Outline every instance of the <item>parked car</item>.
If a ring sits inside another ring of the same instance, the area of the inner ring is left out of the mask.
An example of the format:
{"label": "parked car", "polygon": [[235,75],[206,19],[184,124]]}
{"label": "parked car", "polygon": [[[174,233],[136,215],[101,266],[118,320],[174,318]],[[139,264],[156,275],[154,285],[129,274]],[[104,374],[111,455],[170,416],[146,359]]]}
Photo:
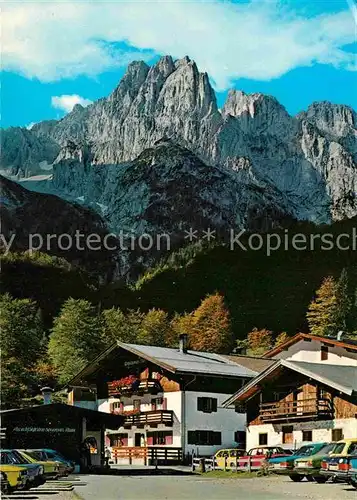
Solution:
{"label": "parked car", "polygon": [[222,449],[216,452],[216,453],[212,458],[214,461],[216,468],[224,469],[225,465],[229,468],[234,468],[236,465],[236,459],[244,455],[246,450],[241,449],[237,449],[231,448],[233,449]]}
{"label": "parked car", "polygon": [[294,467],[295,461],[301,458],[310,456],[316,453],[322,449],[328,443],[313,443],[311,444],[302,446],[291,455],[289,456],[270,458],[268,461],[269,467],[269,471],[275,474],[284,475],[288,475],[293,482],[298,482],[302,480],[305,476],[294,472]]}
{"label": "parked car", "polygon": [[65,466],[65,474],[69,474],[73,472],[76,464],[72,461],[65,458],[62,454],[55,450],[45,448],[47,449],[32,449],[28,451],[34,452],[33,455],[34,456],[36,455],[41,461],[46,461],[50,460],[59,462]]}
{"label": "parked car", "polygon": [[348,475],[348,479],[349,483],[357,489],[357,454],[349,457],[349,466],[350,464]]}
{"label": "parked car", "polygon": [[7,492],[10,493],[18,489],[25,489],[28,482],[28,471],[22,467],[17,465],[4,464],[0,464],[0,472],[5,473],[7,481]]}
{"label": "parked car", "polygon": [[321,464],[324,459],[329,456],[337,443],[330,443],[322,447],[318,452],[307,457],[303,457],[295,460],[294,465],[294,474],[298,474],[302,477],[312,478],[318,483],[322,483],[326,482],[328,478],[323,476],[320,474]]}
{"label": "parked car", "polygon": [[52,478],[56,478],[60,477],[60,463],[55,461],[42,461],[37,459],[36,457],[32,456],[32,453],[25,450],[18,449],[17,451],[22,457],[26,459],[31,463],[35,463],[43,466],[46,479]]}
{"label": "parked car", "polygon": [[272,458],[279,457],[284,457],[289,456],[292,454],[290,450],[285,450],[281,447],[267,446],[261,446],[250,449],[244,456],[238,458],[238,468],[247,468],[250,463],[251,470],[256,470],[260,469],[267,460]]}
{"label": "parked car", "polygon": [[326,458],[322,461],[321,466],[320,474],[328,479],[329,478],[338,481],[347,481],[349,473],[349,455],[355,455],[357,452],[357,437],[352,439],[345,439],[336,443],[329,457]]}
{"label": "parked car", "polygon": [[44,468],[41,464],[32,463],[27,459],[20,454],[15,450],[0,450],[0,462],[3,464],[8,464],[17,465],[25,468],[28,472],[27,484],[24,489],[27,489],[39,486],[45,483],[46,480],[44,474]]}

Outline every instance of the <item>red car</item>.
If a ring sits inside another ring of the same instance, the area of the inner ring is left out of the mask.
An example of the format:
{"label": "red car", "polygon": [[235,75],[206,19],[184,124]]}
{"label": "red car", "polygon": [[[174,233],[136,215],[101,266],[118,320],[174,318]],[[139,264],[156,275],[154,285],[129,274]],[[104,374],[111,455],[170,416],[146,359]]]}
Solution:
{"label": "red car", "polygon": [[250,449],[244,456],[239,457],[238,462],[238,468],[248,468],[250,461],[251,470],[256,470],[261,468],[263,464],[267,459],[279,457],[288,456],[292,453],[280,447],[275,446],[261,446],[254,448]]}

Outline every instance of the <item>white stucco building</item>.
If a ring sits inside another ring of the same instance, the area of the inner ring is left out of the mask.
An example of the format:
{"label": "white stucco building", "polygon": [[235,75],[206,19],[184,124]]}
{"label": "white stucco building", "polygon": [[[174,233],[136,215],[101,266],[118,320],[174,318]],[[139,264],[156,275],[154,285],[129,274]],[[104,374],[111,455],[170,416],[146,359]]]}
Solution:
{"label": "white stucco building", "polygon": [[228,408],[234,406],[247,411],[247,448],[263,445],[272,445],[285,444],[294,447],[304,442],[313,441],[328,442],[357,437],[357,342],[352,340],[334,339],[304,334],[299,334],[264,355],[269,359],[274,359],[275,363],[250,381],[223,404]]}
{"label": "white stucco building", "polygon": [[[99,411],[117,413],[125,416],[124,425],[118,429],[107,429],[108,444],[115,450],[120,449],[120,456],[124,456],[123,451],[135,448],[136,456],[141,457],[139,448],[157,447],[161,453],[163,448],[178,449],[183,457],[190,454],[209,455],[223,447],[245,447],[245,437],[246,417],[245,412],[237,412],[234,407],[225,408],[222,403],[237,389],[256,376],[262,370],[273,363],[271,360],[241,356],[227,356],[211,353],[190,351],[186,347],[186,336],[182,336],[178,349],[128,344],[119,342],[103,353],[72,380],[71,385],[73,389],[90,384],[96,392],[97,398],[91,404],[96,406]],[[89,406],[87,402],[80,397],[72,398],[74,404]]]}

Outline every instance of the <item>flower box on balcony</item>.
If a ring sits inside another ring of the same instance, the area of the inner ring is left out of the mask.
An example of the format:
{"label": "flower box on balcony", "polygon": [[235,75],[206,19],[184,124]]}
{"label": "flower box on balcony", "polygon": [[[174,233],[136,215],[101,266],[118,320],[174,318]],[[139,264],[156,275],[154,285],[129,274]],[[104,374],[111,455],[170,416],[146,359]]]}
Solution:
{"label": "flower box on balcony", "polygon": [[129,393],[133,391],[139,385],[140,381],[136,376],[130,375],[131,376],[124,377],[118,380],[112,381],[113,382],[108,382],[108,391],[109,395]]}
{"label": "flower box on balcony", "polygon": [[134,376],[128,376],[118,380],[110,382],[108,382],[108,390],[109,396],[118,395],[143,394],[147,393],[156,394],[163,390],[158,380],[149,379],[143,380],[138,379]]}

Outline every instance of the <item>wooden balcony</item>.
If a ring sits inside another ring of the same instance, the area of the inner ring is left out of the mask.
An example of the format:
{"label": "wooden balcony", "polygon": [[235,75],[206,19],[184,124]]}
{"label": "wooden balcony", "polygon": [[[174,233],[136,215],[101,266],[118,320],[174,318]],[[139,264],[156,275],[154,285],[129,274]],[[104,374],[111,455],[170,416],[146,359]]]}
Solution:
{"label": "wooden balcony", "polygon": [[149,411],[138,412],[137,414],[127,415],[125,416],[124,427],[126,428],[130,428],[134,426],[143,428],[145,426],[155,427],[159,424],[163,424],[166,426],[173,427],[173,410],[153,410]]}
{"label": "wooden balcony", "polygon": [[117,387],[114,382],[108,382],[108,397],[139,395],[147,393],[156,394],[162,391],[161,384],[156,380],[152,380],[149,379],[140,381],[131,385]]}
{"label": "wooden balcony", "polygon": [[260,419],[264,422],[277,422],[319,419],[329,419],[333,418],[333,407],[331,401],[328,399],[323,399],[311,398],[309,399],[290,401],[283,401],[264,403],[260,404]]}

